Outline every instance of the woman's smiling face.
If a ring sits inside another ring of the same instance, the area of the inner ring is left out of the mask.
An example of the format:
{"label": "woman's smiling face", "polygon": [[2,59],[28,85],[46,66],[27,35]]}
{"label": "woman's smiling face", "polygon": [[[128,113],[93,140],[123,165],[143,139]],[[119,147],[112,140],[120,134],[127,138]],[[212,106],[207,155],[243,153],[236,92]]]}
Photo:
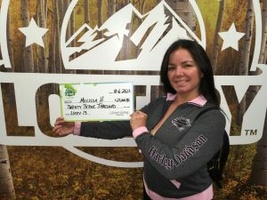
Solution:
{"label": "woman's smiling face", "polygon": [[190,100],[200,95],[199,91],[199,87],[201,79],[203,75],[199,68],[192,57],[188,50],[184,49],[180,48],[182,49],[178,49],[171,54],[169,59],[168,70],[168,78],[172,87],[176,91],[179,96],[183,96],[187,98]]}

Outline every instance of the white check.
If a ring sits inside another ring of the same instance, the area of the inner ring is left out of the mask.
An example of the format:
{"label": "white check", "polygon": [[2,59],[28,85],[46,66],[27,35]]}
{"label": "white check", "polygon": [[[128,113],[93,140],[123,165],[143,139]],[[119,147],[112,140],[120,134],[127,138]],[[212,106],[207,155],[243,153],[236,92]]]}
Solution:
{"label": "white check", "polygon": [[67,121],[96,121],[119,120],[129,120],[134,107],[133,98],[133,83],[118,82],[120,83],[78,83],[74,83],[60,84],[61,110],[61,114],[65,119]]}

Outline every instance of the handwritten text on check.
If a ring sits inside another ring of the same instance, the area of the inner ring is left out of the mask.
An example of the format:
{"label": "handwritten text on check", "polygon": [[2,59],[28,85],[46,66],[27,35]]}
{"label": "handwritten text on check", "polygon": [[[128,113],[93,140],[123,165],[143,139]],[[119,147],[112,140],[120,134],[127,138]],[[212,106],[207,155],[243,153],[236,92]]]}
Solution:
{"label": "handwritten text on check", "polygon": [[130,120],[130,115],[133,111],[133,83],[95,83],[75,84],[71,84],[60,84],[61,108],[62,115],[66,121],[93,121],[116,120]]}

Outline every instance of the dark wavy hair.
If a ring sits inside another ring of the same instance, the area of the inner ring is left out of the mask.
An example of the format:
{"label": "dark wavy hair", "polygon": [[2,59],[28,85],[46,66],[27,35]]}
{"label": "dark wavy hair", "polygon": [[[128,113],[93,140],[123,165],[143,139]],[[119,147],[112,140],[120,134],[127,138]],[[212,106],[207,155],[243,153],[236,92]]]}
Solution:
{"label": "dark wavy hair", "polygon": [[190,54],[199,68],[203,74],[203,76],[201,79],[200,84],[199,91],[208,101],[213,103],[219,106],[219,97],[217,96],[217,92],[215,87],[214,80],[213,70],[210,61],[206,52],[201,45],[196,42],[196,41],[184,39],[180,39],[172,43],[164,55],[163,60],[161,65],[160,78],[166,93],[171,93],[175,94],[176,92],[173,87],[172,87],[168,78],[168,67],[170,55],[175,51],[179,49],[187,49]]}

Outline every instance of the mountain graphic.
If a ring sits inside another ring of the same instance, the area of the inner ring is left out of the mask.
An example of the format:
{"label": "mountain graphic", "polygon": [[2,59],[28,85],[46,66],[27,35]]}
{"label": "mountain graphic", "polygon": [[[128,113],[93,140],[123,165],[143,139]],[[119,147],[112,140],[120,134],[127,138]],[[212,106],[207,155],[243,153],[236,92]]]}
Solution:
{"label": "mountain graphic", "polygon": [[[62,56],[65,68],[70,69],[99,70],[120,70],[159,71],[160,69],[161,61],[166,50],[172,42],[180,38],[186,38],[199,39],[173,10],[168,5],[165,1],[162,1],[149,12],[143,15],[130,3],[114,14],[103,24],[99,27],[91,28],[89,25],[85,24],[79,28],[65,44]],[[75,42],[75,46],[71,45]]]}

